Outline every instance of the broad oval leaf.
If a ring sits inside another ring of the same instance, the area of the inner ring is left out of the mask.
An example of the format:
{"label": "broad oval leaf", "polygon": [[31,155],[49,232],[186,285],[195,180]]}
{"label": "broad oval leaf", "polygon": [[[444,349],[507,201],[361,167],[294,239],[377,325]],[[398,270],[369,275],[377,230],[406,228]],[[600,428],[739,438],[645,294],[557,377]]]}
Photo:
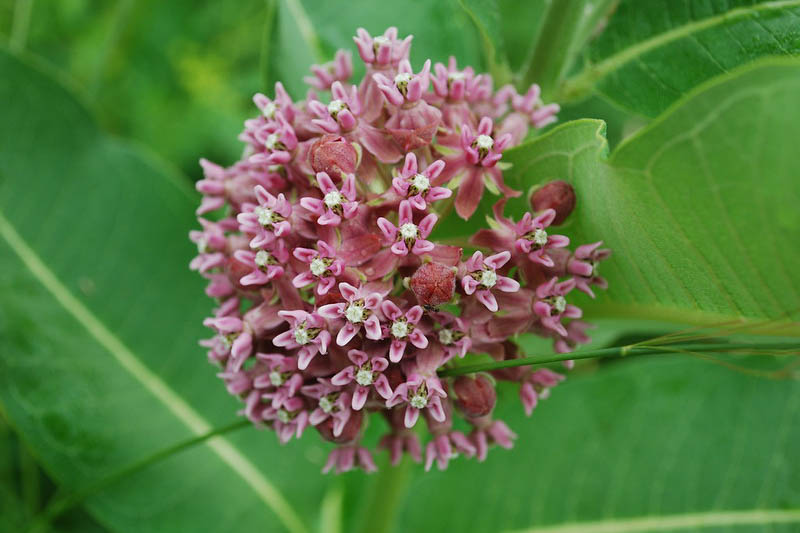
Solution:
{"label": "broad oval leaf", "polygon": [[[795,268],[800,262],[800,213],[796,206],[800,194],[799,167],[793,141],[800,135],[800,62],[770,60],[718,79],[685,99],[654,123],[626,141],[608,158],[602,121],[582,120],[564,124],[541,138],[506,152],[503,160],[514,164],[505,176],[511,185],[525,190],[540,182],[558,178],[572,182],[576,189],[579,203],[564,231],[581,243],[603,239],[614,251],[614,257],[600,267],[610,283],[609,290],[587,305],[594,314],[704,323],[717,322],[735,317],[797,317],[800,298],[800,279]],[[510,204],[511,213],[526,209],[524,197]]]}
{"label": "broad oval leaf", "polygon": [[[43,71],[0,51],[0,276],[0,399],[9,418],[48,471],[67,490],[79,489],[167,446],[233,421],[239,405],[229,397],[196,341],[208,335],[200,323],[213,305],[203,294],[203,282],[186,268],[193,251],[186,240],[197,202],[194,193],[155,160],[128,145],[101,134],[82,104]],[[316,509],[326,482],[307,484],[303,479],[316,479],[325,455],[313,434],[291,448],[280,448],[273,433],[248,430],[216,439],[141,472],[89,499],[88,507],[98,520],[116,531],[193,531],[214,530],[305,531],[316,511],[301,515],[297,508]]]}
{"label": "broad oval leaf", "polygon": [[797,55],[800,51],[800,0],[773,1],[741,0],[722,2],[702,2],[695,0],[660,0],[648,2],[646,8],[637,0],[622,0],[606,29],[589,47],[590,64],[579,76],[567,81],[564,96],[569,99],[571,91],[583,92],[595,84],[599,91],[618,104],[649,117],[654,117],[693,88],[707,80],[760,57],[771,55]]}
{"label": "broad oval leaf", "polygon": [[456,458],[445,472],[432,472],[414,477],[408,485],[408,495],[400,511],[397,531],[435,531],[533,533],[581,533],[727,531],[736,524],[736,531],[795,531],[800,522],[800,450],[795,444],[800,435],[796,412],[800,405],[800,385],[795,381],[780,382],[736,373],[715,364],[667,356],[604,365],[594,375],[570,377],[539,405],[530,420],[520,416],[521,407],[509,388],[498,399],[497,417],[506,421],[519,436],[513,450],[492,449],[484,463]]}

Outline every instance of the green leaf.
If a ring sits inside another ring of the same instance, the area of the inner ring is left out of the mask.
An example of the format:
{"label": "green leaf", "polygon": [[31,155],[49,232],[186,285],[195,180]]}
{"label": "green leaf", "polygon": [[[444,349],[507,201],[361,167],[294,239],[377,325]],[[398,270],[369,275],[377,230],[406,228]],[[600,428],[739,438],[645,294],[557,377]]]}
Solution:
{"label": "green leaf", "polygon": [[[290,36],[294,42],[281,47],[269,61],[276,67],[271,82],[282,81],[295,99],[301,98],[307,89],[302,82],[302,77],[308,74],[311,63],[330,60],[337,49],[342,48],[353,51],[354,79],[360,79],[364,73],[363,63],[355,52],[356,48],[352,40],[357,28],[363,27],[372,35],[382,34],[388,27],[396,26],[401,36],[414,34],[410,57],[413,69],[418,70],[426,59],[446,63],[450,55],[456,55],[460,65],[472,65],[480,70],[488,67],[484,62],[483,45],[472,19],[456,0],[446,0],[439,2],[424,2],[420,0],[411,0],[407,2],[377,2],[366,0],[354,0],[345,4],[316,0],[280,0],[278,7],[278,19],[277,36]],[[314,61],[308,59],[317,56]]]}
{"label": "green leaf", "polygon": [[461,6],[471,18],[482,40],[484,56],[488,71],[493,77],[495,86],[499,87],[511,81],[511,73],[506,56],[502,30],[502,23],[498,3],[494,0],[458,0]]}
{"label": "green leaf", "polygon": [[514,73],[520,70],[532,52],[540,33],[549,4],[547,1],[538,1],[520,2],[516,0],[498,0],[498,6],[501,19],[501,29],[508,59]]}
{"label": "green leaf", "polygon": [[736,524],[736,531],[794,531],[800,522],[800,449],[796,444],[800,431],[795,417],[800,404],[800,384],[795,381],[776,382],[737,373],[709,363],[669,357],[656,357],[603,366],[595,375],[572,377],[557,387],[528,420],[521,417],[515,391],[501,387],[496,414],[520,436],[511,451],[492,449],[484,463],[456,458],[445,471],[418,475],[411,482],[396,531],[458,531],[462,533],[508,531],[535,533],[595,533],[661,531],[728,531]]}
{"label": "green leaf", "polygon": [[[800,131],[800,62],[771,60],[718,79],[687,97],[649,126],[621,144],[608,160],[602,121],[581,120],[565,124],[533,142],[507,151],[503,160],[514,165],[505,175],[510,185],[526,190],[538,182],[565,178],[575,186],[579,203],[564,231],[579,243],[602,239],[615,253],[600,269],[610,282],[609,290],[587,306],[594,314],[706,323],[733,317],[797,317],[800,285],[795,267],[800,261],[800,213],[796,206],[800,193],[799,171],[794,145]],[[526,208],[524,197],[511,203],[512,213]]]}
{"label": "green leaf", "polygon": [[622,0],[608,27],[590,47],[589,52],[592,64],[576,77],[568,81],[562,92],[562,99],[570,99],[585,93],[595,85],[600,92],[620,105],[647,116],[654,117],[683,95],[706,80],[763,56],[774,55],[797,55],[800,51],[800,0],[775,1],[738,0],[727,2],[700,2],[696,0],[660,0],[648,3],[646,9],[637,0]]}
{"label": "green leaf", "polygon": [[[52,478],[69,490],[77,490],[171,444],[231,422],[240,404],[230,397],[196,342],[209,334],[200,323],[213,305],[205,296],[201,279],[186,269],[193,252],[185,233],[193,225],[197,196],[156,160],[119,141],[104,135],[74,96],[39,69],[0,51],[0,258],[0,398],[7,416]],[[248,429],[228,437],[220,437],[145,470],[89,499],[86,506],[100,522],[117,531],[235,530],[304,531],[315,515],[306,511],[301,520],[295,506],[313,510],[327,483],[306,484],[303,479],[316,478],[325,456],[313,435],[289,448],[279,447],[273,433]]]}

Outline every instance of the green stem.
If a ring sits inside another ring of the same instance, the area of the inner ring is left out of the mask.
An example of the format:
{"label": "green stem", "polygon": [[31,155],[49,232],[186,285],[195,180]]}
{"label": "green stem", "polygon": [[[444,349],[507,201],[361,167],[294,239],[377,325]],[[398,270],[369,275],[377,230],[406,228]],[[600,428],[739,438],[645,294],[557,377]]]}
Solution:
{"label": "green stem", "polygon": [[439,371],[439,376],[456,376],[478,372],[523,366],[539,365],[568,360],[634,356],[652,354],[658,354],[694,352],[730,352],[740,350],[800,350],[800,341],[788,342],[762,343],[700,343],[661,345],[629,345],[561,354],[529,356],[517,359],[460,366]]}
{"label": "green stem", "polygon": [[29,533],[40,533],[47,530],[52,521],[63,513],[84,501],[84,500],[123,479],[169,457],[210,439],[216,436],[249,426],[251,424],[249,420],[243,419],[222,427],[214,429],[208,432],[174,444],[158,451],[84,487],[74,492],[61,496],[57,495],[48,504],[29,530]]}
{"label": "green stem", "polygon": [[269,85],[271,80],[269,70],[271,67],[270,58],[272,43],[272,35],[276,26],[277,0],[265,0],[265,19],[260,58],[260,69],[262,90],[266,92],[270,89]]}
{"label": "green stem", "polygon": [[523,72],[522,85],[523,89],[534,83],[538,83],[542,89],[543,96],[546,100],[551,96],[569,66],[575,51],[577,38],[584,23],[584,8],[587,0],[560,0],[552,2],[548,10],[536,45],[527,66]]}
{"label": "green stem", "polygon": [[381,468],[369,486],[370,490],[364,506],[365,511],[358,531],[365,533],[389,533],[395,529],[396,517],[400,507],[404,500],[405,490],[410,479],[410,469],[411,463],[408,458],[404,458],[398,466]]}
{"label": "green stem", "polygon": [[14,52],[19,52],[25,49],[29,30],[30,23],[33,4],[33,0],[16,0],[14,5],[13,18],[9,42],[9,49]]}

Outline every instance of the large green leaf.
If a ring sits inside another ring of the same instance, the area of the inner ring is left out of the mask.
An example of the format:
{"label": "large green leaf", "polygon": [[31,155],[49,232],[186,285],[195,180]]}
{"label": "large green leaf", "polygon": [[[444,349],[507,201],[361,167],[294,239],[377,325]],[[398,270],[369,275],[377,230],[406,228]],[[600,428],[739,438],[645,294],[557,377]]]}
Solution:
{"label": "large green leaf", "polygon": [[[795,268],[800,262],[800,212],[796,207],[800,193],[800,183],[796,178],[800,169],[793,144],[800,133],[800,62],[767,62],[724,77],[693,95],[652,124],[622,144],[608,160],[603,122],[584,120],[568,123],[535,141],[508,151],[503,158],[514,165],[505,175],[511,184],[524,189],[544,180],[565,179],[575,185],[579,204],[564,231],[580,242],[603,239],[615,253],[601,268],[611,285],[590,308],[597,314],[694,322],[719,321],[726,317],[762,317],[797,316],[800,293],[800,279]],[[524,198],[511,203],[511,210],[524,210]]]}
{"label": "large green leaf", "polygon": [[800,521],[800,425],[796,424],[800,401],[800,384],[755,378],[704,362],[668,357],[606,365],[594,375],[570,378],[542,402],[529,420],[521,417],[517,398],[506,388],[498,398],[498,417],[507,421],[519,437],[512,451],[492,450],[484,464],[457,458],[446,471],[416,476],[410,481],[396,531],[458,531],[462,533],[512,531],[535,533],[607,533],[657,531],[747,532],[764,531],[796,531]]}
{"label": "large green leaf", "polygon": [[[0,277],[0,397],[9,419],[53,478],[69,490],[78,489],[166,446],[231,421],[237,408],[195,342],[208,334],[199,323],[211,307],[199,278],[186,270],[193,251],[185,239],[197,200],[178,178],[128,145],[101,134],[86,111],[69,92],[41,71],[5,52],[0,52]],[[325,455],[313,434],[290,448],[279,447],[273,434],[249,429],[226,438],[218,438],[146,470],[90,499],[88,509],[104,524],[117,531],[287,530],[303,531],[316,511],[299,516],[293,505],[315,510],[326,483],[305,484],[304,479],[315,479]]]}
{"label": "large green leaf", "polygon": [[590,47],[591,65],[580,75],[567,82],[565,98],[570,91],[584,92],[594,85],[607,97],[628,108],[653,118],[687,92],[704,81],[760,57],[770,55],[796,55],[800,53],[800,0],[773,1],[741,0],[710,2],[695,0],[660,0],[648,2],[646,8],[637,0],[622,0],[608,27]]}

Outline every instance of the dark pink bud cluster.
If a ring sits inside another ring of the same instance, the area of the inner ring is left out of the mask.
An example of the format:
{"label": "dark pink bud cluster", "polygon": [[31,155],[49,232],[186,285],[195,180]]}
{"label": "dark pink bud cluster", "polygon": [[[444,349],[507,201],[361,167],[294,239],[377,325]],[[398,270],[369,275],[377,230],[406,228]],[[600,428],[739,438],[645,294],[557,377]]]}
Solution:
{"label": "dark pink bud cluster", "polygon": [[[205,178],[196,185],[204,197],[198,211],[201,229],[189,234],[199,251],[190,267],[208,279],[207,294],[219,303],[205,323],[215,334],[203,343],[231,394],[243,400],[242,414],[255,424],[273,429],[284,443],[313,425],[324,439],[337,444],[324,470],[375,469],[372,453],[360,442],[371,413],[381,412],[390,427],[380,444],[396,463],[403,454],[443,469],[455,454],[484,459],[490,444],[511,447],[514,433],[491,415],[496,401],[495,380],[518,381],[526,412],[562,378],[549,370],[518,368],[485,375],[440,379],[439,370],[458,365],[470,353],[487,353],[498,360],[520,357],[510,337],[527,331],[551,338],[560,353],[588,341],[580,309],[567,301],[573,288],[593,295],[591,287],[606,287],[596,268],[610,254],[596,243],[568,251],[569,239],[551,231],[574,207],[574,192],[567,184],[543,187],[533,198],[534,211],[513,220],[503,214],[506,198],[522,194],[504,185],[501,161],[505,150],[521,141],[530,127],[539,128],[554,120],[559,106],[542,104],[537,85],[521,96],[510,85],[494,92],[491,77],[450,63],[413,67],[408,59],[411,37],[401,39],[394,27],[374,38],[360,28],[355,41],[367,71],[363,81],[353,83],[351,54],[340,50],[331,64],[312,67],[307,98],[295,102],[278,82],[272,98],[258,93],[253,99],[261,114],[247,121],[240,137],[247,147],[241,160],[227,168],[202,160]],[[491,227],[479,231],[469,242],[445,244],[437,238],[437,225],[443,216],[472,217],[486,189],[498,196]],[[431,438],[424,448],[414,427],[421,421],[427,426]],[[454,416],[463,417],[472,429],[464,433],[453,429]]]}

